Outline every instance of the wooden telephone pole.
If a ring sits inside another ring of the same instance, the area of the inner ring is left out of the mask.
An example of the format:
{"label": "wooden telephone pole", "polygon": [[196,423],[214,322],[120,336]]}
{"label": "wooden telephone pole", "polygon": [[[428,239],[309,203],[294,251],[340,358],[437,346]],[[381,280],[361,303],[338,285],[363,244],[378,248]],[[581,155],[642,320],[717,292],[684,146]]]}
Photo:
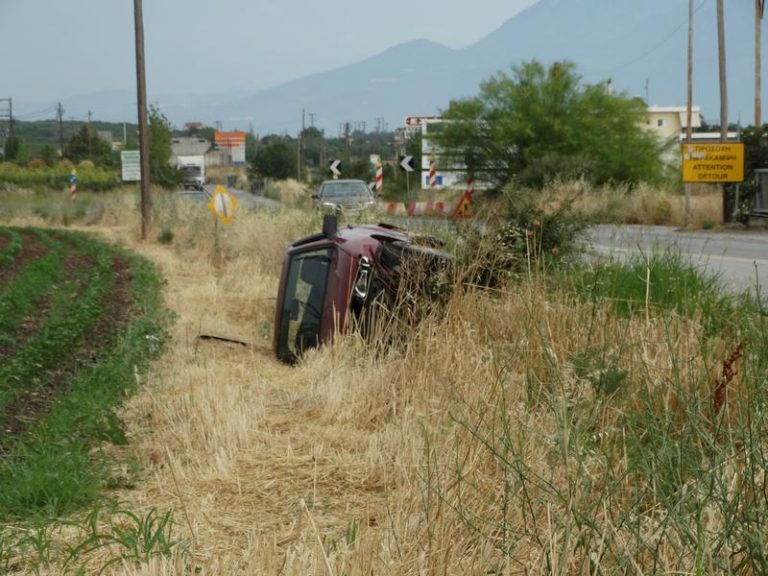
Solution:
{"label": "wooden telephone pole", "polygon": [[756,128],[762,126],[761,111],[761,45],[762,41],[761,36],[761,24],[764,13],[764,0],[755,0],[755,119],[754,123]]}
{"label": "wooden telephone pole", "polygon": [[721,142],[727,142],[728,126],[728,119],[727,115],[728,105],[727,92],[726,69],[725,29],[724,16],[724,0],[717,0],[717,23],[718,45],[719,73],[720,97],[720,104]]}
{"label": "wooden telephone pole", "polygon": [[136,52],[137,88],[138,118],[140,147],[141,191],[141,211],[142,219],[141,236],[142,240],[146,240],[150,225],[151,214],[150,210],[151,206],[149,184],[149,156],[147,111],[144,48],[143,14],[142,7],[142,0],[134,0]]}
{"label": "wooden telephone pole", "polygon": [[[688,29],[687,71],[687,94],[686,117],[686,144],[690,145],[692,141],[692,117],[693,95],[693,17],[694,13],[693,6],[693,0],[689,0]],[[685,222],[688,226],[690,211],[690,198],[691,194],[690,185],[687,181],[684,185],[684,202]]]}

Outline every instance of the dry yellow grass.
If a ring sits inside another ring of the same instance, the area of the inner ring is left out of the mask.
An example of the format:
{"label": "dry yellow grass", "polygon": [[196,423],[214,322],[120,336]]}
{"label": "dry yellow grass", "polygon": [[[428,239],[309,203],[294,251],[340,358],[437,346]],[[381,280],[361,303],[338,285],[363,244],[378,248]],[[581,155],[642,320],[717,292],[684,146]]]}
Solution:
{"label": "dry yellow grass", "polygon": [[[661,390],[677,368],[677,355],[687,359],[691,383],[706,381],[711,361],[696,323],[671,316],[658,320],[623,320],[604,308],[592,309],[564,295],[553,294],[532,281],[513,292],[457,294],[442,317],[425,321],[402,348],[378,355],[353,336],[307,356],[296,368],[277,363],[270,351],[275,296],[282,251],[290,241],[317,228],[319,221],[301,212],[241,214],[228,226],[216,226],[200,205],[174,206],[158,202],[155,225],[173,230],[172,244],[138,240],[139,220],[124,208],[136,200],[125,196],[107,208],[100,224],[86,228],[153,260],[167,280],[166,301],[176,315],[166,353],[154,364],[140,394],[130,400],[123,415],[130,431],[129,450],[146,467],[137,488],[112,494],[133,511],[174,510],[175,536],[188,542],[191,556],[115,566],[104,573],[124,576],[185,574],[216,575],[523,574],[592,574],[588,560],[601,548],[628,546],[632,536],[617,523],[620,510],[609,510],[595,500],[601,492],[577,480],[586,474],[599,486],[609,474],[599,452],[573,453],[569,436],[577,427],[568,417],[594,418],[594,438],[581,439],[574,445],[601,447],[621,433],[624,414],[595,393],[569,362],[587,348],[600,349],[632,368],[633,385]],[[514,467],[501,467],[497,453],[517,454],[530,477],[528,485],[516,483]],[[589,540],[585,526],[577,524],[575,510],[591,511],[605,541]],[[651,513],[643,533],[653,545],[662,518]],[[244,340],[248,347],[198,339],[202,333]],[[676,410],[674,392],[659,394],[660,409]],[[97,567],[109,558],[110,550],[96,551],[90,565]],[[619,566],[606,559],[602,573],[613,573]],[[503,423],[512,426],[508,438],[494,427]],[[20,219],[11,224],[40,224],[36,219]],[[631,553],[634,562],[643,563],[643,552]],[[626,485],[627,503],[634,492]]]}
{"label": "dry yellow grass", "polygon": [[551,183],[543,192],[544,196],[548,196],[554,201],[565,198],[571,198],[576,209],[604,220],[627,224],[662,225],[697,228],[718,226],[723,223],[723,202],[722,193],[716,186],[700,185],[692,190],[689,201],[689,213],[686,219],[685,208],[685,198],[683,193],[641,184],[631,190],[625,186],[614,187],[608,186],[595,188],[584,180]]}

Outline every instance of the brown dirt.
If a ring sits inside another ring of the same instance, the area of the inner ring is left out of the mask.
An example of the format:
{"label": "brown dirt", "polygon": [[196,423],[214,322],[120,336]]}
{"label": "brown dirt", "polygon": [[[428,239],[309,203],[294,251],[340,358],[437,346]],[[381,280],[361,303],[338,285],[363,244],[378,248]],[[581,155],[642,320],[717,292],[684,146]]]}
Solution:
{"label": "brown dirt", "polygon": [[[2,268],[0,276],[0,289],[9,284],[11,280],[17,276],[21,270],[32,262],[46,255],[49,249],[38,236],[30,232],[21,232],[22,248],[20,254],[8,265]],[[4,236],[0,236],[0,250],[4,247],[2,243],[5,239],[6,245],[10,243],[10,239]]]}
{"label": "brown dirt", "polygon": [[[20,436],[49,411],[58,396],[64,392],[68,381],[79,369],[97,362],[102,352],[110,348],[119,329],[124,326],[131,313],[130,285],[132,278],[132,272],[128,263],[115,254],[112,259],[112,269],[115,280],[110,290],[104,295],[102,303],[104,311],[99,322],[86,334],[81,343],[69,356],[59,360],[58,364],[45,370],[43,379],[44,385],[22,391],[4,411],[0,416],[4,432],[14,437]],[[72,252],[65,260],[65,277],[72,279],[84,269],[93,267],[95,263],[93,256]],[[23,332],[27,339],[34,334],[42,323],[41,319],[45,317],[47,298],[44,302],[38,303],[38,315],[23,322]],[[3,352],[0,348],[0,359]]]}

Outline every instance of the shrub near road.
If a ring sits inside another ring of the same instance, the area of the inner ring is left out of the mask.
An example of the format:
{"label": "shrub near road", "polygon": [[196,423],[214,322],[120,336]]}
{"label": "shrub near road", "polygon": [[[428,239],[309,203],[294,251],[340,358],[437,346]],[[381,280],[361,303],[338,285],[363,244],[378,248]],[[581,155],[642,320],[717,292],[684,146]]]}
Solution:
{"label": "shrub near road", "polygon": [[0,521],[37,515],[58,516],[91,501],[110,478],[108,465],[92,451],[105,442],[119,443],[124,440],[121,425],[115,411],[125,394],[135,386],[135,374],[158,349],[163,337],[157,275],[149,263],[83,234],[66,231],[25,228],[0,228]]}

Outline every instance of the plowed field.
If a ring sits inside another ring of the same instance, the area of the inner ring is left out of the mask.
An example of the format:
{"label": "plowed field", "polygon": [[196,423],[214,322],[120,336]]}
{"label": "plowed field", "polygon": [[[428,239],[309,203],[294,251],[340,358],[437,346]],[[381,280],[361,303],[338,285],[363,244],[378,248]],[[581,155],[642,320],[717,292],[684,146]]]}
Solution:
{"label": "plowed field", "polygon": [[[77,500],[88,497],[87,491],[77,494],[78,480],[36,484],[27,476],[34,467],[40,471],[39,448],[50,446],[86,455],[103,439],[118,440],[122,432],[111,411],[132,385],[134,368],[147,358],[150,345],[159,340],[158,324],[147,323],[147,310],[139,300],[147,287],[157,283],[149,264],[90,236],[70,231],[27,228],[0,228],[0,459],[0,518],[25,514],[38,508],[64,511]],[[57,458],[50,458],[51,474],[58,474]],[[144,337],[136,338],[135,330],[145,330]]]}

